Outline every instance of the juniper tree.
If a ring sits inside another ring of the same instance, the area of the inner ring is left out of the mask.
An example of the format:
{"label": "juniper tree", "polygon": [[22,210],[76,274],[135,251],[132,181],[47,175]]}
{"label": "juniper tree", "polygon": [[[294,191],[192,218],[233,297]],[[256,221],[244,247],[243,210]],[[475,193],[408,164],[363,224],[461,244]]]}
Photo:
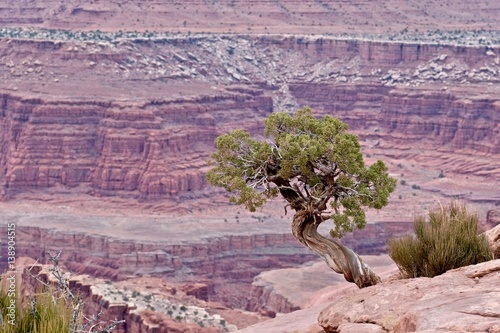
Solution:
{"label": "juniper tree", "polygon": [[[388,196],[395,190],[396,181],[389,176],[387,167],[382,161],[378,161],[367,168],[364,162],[357,136],[348,132],[348,126],[336,118],[328,115],[321,119],[314,118],[310,108],[306,107],[292,115],[282,112],[273,113],[265,121],[265,135],[268,141],[258,141],[242,130],[235,130],[216,139],[217,150],[211,157],[210,162],[214,167],[206,174],[209,184],[222,187],[232,193],[230,201],[244,206],[252,212],[261,206],[269,199],[280,195],[286,200],[285,213],[288,207],[294,211],[292,226],[292,233],[298,241],[320,256],[335,272],[343,274],[347,281],[355,283],[360,288],[376,284],[381,280],[361,259],[356,253],[342,244],[339,240],[343,235],[356,229],[362,229],[366,224],[365,208],[380,209],[388,204]],[[318,225],[327,220],[333,220],[333,227],[330,232],[331,237],[325,237],[318,232]]]}

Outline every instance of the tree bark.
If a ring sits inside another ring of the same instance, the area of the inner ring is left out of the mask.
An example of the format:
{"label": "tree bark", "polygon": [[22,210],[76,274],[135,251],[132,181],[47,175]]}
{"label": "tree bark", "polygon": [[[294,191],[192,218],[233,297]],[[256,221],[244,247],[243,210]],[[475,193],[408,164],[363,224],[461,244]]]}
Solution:
{"label": "tree bark", "polygon": [[360,288],[371,286],[381,282],[380,278],[367,266],[357,254],[336,240],[327,238],[318,233],[317,229],[322,220],[319,216],[316,220],[311,213],[304,211],[298,211],[294,216],[292,224],[292,232],[295,238],[301,243],[320,256],[332,270],[343,275],[348,282],[353,282]]}

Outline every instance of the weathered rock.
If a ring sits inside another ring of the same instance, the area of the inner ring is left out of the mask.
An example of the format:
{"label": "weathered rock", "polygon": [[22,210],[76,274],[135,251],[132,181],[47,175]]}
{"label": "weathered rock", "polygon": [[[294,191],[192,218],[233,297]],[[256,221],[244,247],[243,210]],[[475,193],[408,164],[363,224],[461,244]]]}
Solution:
{"label": "weathered rock", "polygon": [[[497,133],[498,94],[483,95],[476,92],[465,95],[447,83],[448,91],[439,93],[437,88],[413,90],[410,86],[425,81],[421,72],[428,73],[427,81],[450,79],[451,74],[426,70],[437,61],[444,52],[458,64],[474,73],[489,59],[484,53],[484,47],[461,48],[450,45],[445,46],[329,38],[285,36],[253,37],[249,36],[215,39],[209,36],[198,36],[199,45],[189,36],[179,36],[155,44],[155,53],[141,42],[121,44],[10,39],[0,44],[0,54],[6,54],[3,61],[18,72],[16,54],[29,55],[29,64],[45,63],[48,57],[56,64],[61,74],[46,70],[46,77],[40,77],[36,71],[15,79],[19,94],[2,87],[0,119],[0,195],[5,199],[31,190],[61,187],[88,190],[88,194],[146,199],[175,198],[182,195],[193,197],[206,189],[205,175],[206,161],[214,148],[213,139],[222,132],[242,127],[254,133],[261,132],[263,118],[276,108],[288,110],[304,105],[341,118],[362,138],[372,126],[380,128],[377,136],[389,145],[405,150],[427,141],[421,148],[433,151],[436,143],[440,143],[440,156],[454,155],[458,148],[475,153],[497,154],[500,144]],[[489,166],[475,161],[474,172],[489,177],[498,177],[497,172]],[[189,97],[170,96],[170,91],[178,89],[179,84],[192,87]],[[134,97],[123,98],[123,93],[137,82],[144,82],[134,90]],[[11,82],[9,68],[2,66],[0,72],[7,82]],[[240,55],[229,56],[227,44],[234,44]],[[65,84],[63,97],[55,94],[62,89],[52,82],[56,79]],[[408,82],[412,68],[419,68],[419,75]],[[39,94],[31,93],[32,81],[42,90]],[[380,73],[388,73],[382,81],[392,87],[379,84]],[[254,82],[243,89],[238,82]],[[488,71],[483,74],[493,79],[496,75]],[[151,86],[162,93],[153,95]],[[408,85],[407,89],[399,88],[400,84]],[[110,93],[108,87],[118,87]]]}
{"label": "weathered rock", "polygon": [[[357,287],[351,283],[346,282],[342,275],[332,271],[324,262],[308,263],[296,268],[292,268],[272,270],[264,272],[255,277],[252,286],[252,293],[247,310],[256,311],[264,307],[273,310],[278,313],[286,313],[309,307],[314,304],[325,303],[328,299],[337,297],[340,289],[342,293],[355,290]],[[362,256],[362,259],[384,280],[388,278],[388,275],[393,275],[397,269],[393,261],[386,255],[381,255],[377,256]],[[383,237],[379,233],[379,237]]]}
{"label": "weathered rock", "polygon": [[500,224],[500,210],[489,210],[487,213],[486,219],[486,223],[487,227],[491,228],[499,224]]}
{"label": "weathered rock", "polygon": [[276,318],[257,324],[253,325],[236,332],[245,333],[316,333],[320,333],[324,331],[322,329],[318,324],[316,320],[318,313],[324,305],[301,310],[299,310],[285,315],[277,316]]}
{"label": "weathered rock", "polygon": [[[120,192],[125,196],[152,198],[202,190],[206,186],[205,173],[201,168],[205,166],[216,135],[214,113],[208,112],[215,107],[220,112],[236,106],[241,109],[247,101],[257,110],[262,100],[270,113],[270,100],[232,92],[226,95],[201,97],[191,101],[156,101],[139,107],[131,105],[127,107],[97,104],[93,102],[55,103],[38,99],[25,100],[6,94],[0,97],[3,108],[0,112],[1,147],[0,152],[0,189],[5,196],[14,195],[29,188],[47,188],[59,184],[70,187],[81,185],[90,186],[98,193],[107,195]],[[163,127],[175,126],[175,130],[164,132]]]}
{"label": "weathered rock", "polygon": [[395,332],[419,332],[430,331],[435,332],[468,331],[497,332],[500,325],[500,291],[497,286],[500,279],[500,259],[449,271],[442,275],[432,278],[423,278],[394,281],[359,290],[327,307],[319,314],[318,321],[326,332],[353,332],[355,325],[360,325],[360,333],[369,322],[371,330],[375,324],[384,331]]}
{"label": "weathered rock", "polygon": [[182,290],[188,295],[190,295],[202,300],[208,301],[209,295],[209,294],[213,294],[213,290],[209,290],[214,288],[210,288],[207,284],[200,283],[195,283],[191,284],[183,285]]}
{"label": "weathered rock", "polygon": [[485,234],[487,238],[494,255],[496,259],[500,259],[500,224],[494,228],[485,232],[484,234]]}
{"label": "weathered rock", "polygon": [[[37,227],[22,227],[18,225],[16,229],[18,240],[16,244],[16,253],[21,256],[36,258],[43,262],[47,257],[46,251],[54,254],[61,250],[63,263],[73,273],[83,273],[114,280],[133,275],[145,275],[162,276],[171,280],[189,284],[185,287],[187,293],[201,299],[220,302],[232,307],[245,308],[253,277],[268,268],[291,267],[315,259],[315,255],[309,252],[298,244],[292,235],[256,235],[238,235],[187,242],[171,240],[143,241],[122,239],[95,234],[46,229]],[[6,225],[0,229],[6,232]]]}

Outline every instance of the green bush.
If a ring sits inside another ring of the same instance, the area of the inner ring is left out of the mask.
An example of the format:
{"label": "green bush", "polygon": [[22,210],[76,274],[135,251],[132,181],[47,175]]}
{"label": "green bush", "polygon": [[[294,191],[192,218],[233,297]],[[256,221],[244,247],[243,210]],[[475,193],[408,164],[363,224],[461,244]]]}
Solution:
{"label": "green bush", "polygon": [[414,222],[415,236],[408,235],[392,240],[388,243],[388,254],[395,261],[403,276],[407,278],[420,277],[432,277],[442,274],[451,269],[475,264],[494,259],[486,238],[478,233],[478,214],[469,211],[464,203],[454,201],[447,207],[442,207],[439,211],[429,212],[428,221],[422,216],[416,218]]}

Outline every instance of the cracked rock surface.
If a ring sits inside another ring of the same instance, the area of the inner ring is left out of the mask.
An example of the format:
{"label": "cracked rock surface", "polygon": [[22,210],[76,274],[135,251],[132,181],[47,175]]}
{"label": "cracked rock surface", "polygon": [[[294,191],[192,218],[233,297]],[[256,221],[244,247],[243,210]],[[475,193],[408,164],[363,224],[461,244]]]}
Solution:
{"label": "cracked rock surface", "polygon": [[357,291],[331,304],[320,313],[318,321],[326,332],[346,333],[351,332],[363,333],[374,332],[392,332],[396,333],[417,332],[500,332],[500,260],[493,260],[488,262],[449,271],[442,275],[432,278],[424,278],[396,280]]}

